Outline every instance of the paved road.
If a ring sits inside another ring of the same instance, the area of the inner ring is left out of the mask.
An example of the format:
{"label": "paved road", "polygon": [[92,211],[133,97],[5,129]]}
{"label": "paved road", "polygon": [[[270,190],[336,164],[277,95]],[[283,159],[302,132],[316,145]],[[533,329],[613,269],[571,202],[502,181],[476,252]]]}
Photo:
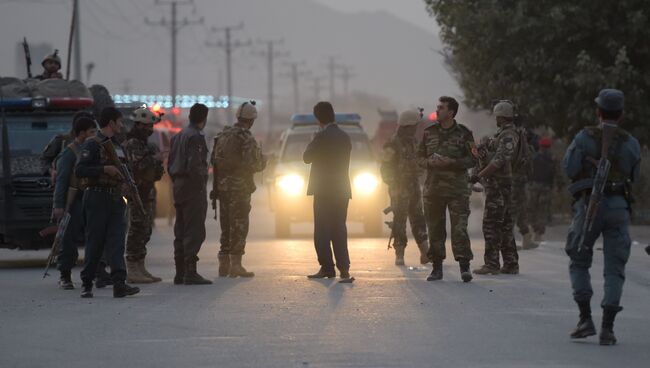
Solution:
{"label": "paved road", "polygon": [[[615,326],[620,345],[600,348],[595,338],[573,343],[567,335],[578,319],[567,278],[567,260],[562,250],[563,228],[552,229],[551,239],[540,249],[521,253],[521,276],[478,277],[470,284],[461,283],[456,263],[446,262],[444,281],[432,283],[424,280],[429,271],[418,266],[415,246],[407,249],[407,267],[395,267],[382,239],[353,238],[350,243],[354,284],[344,285],[331,281],[310,281],[304,275],[316,270],[314,250],[308,237],[279,240],[270,239],[272,224],[266,211],[259,209],[254,214],[252,241],[248,244],[245,264],[258,275],[252,280],[216,279],[217,229],[209,220],[209,240],[202,250],[199,271],[216,282],[210,286],[174,286],[170,229],[162,224],[156,229],[150,249],[150,271],[165,278],[162,283],[143,287],[143,292],[133,298],[113,299],[110,289],[99,290],[93,300],[79,299],[79,290],[63,291],[55,288],[56,276],[41,280],[41,265],[45,252],[0,251],[0,367],[435,367],[646,367],[650,358],[650,292],[650,259],[640,246],[650,241],[648,228],[634,228],[635,245],[629,265],[623,303],[625,308]],[[593,274],[597,299],[602,296],[602,259],[597,255]],[[480,266],[483,244],[478,233],[473,234],[473,248],[478,259],[473,265]],[[593,304],[597,321],[601,315],[596,298]],[[308,234],[309,226],[298,229]]]}

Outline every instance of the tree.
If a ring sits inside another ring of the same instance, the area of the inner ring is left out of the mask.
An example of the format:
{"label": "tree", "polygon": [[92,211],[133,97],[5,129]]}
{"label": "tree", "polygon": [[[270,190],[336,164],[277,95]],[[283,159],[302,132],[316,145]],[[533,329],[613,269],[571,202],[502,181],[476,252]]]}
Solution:
{"label": "tree", "polygon": [[549,126],[560,137],[570,136],[584,126],[595,122],[595,97],[600,89],[608,87],[622,89],[626,96],[625,128],[632,132],[646,146],[650,141],[650,29],[649,24],[650,8],[645,0],[610,1],[606,0],[578,0],[572,1],[546,0],[425,0],[428,10],[441,27],[441,38],[445,45],[443,52],[464,94],[469,107],[489,109],[493,99],[507,98],[514,101],[525,120],[533,126]]}

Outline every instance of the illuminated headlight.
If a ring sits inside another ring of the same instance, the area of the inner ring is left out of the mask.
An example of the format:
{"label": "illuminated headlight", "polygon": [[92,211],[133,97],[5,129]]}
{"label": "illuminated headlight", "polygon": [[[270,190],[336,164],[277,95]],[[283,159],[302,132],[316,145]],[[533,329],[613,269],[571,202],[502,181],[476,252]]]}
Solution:
{"label": "illuminated headlight", "polygon": [[376,190],[379,185],[379,180],[376,175],[369,173],[361,173],[356,176],[353,181],[356,192],[363,194],[371,194]]}
{"label": "illuminated headlight", "polygon": [[289,174],[278,178],[276,181],[276,185],[286,194],[293,196],[297,196],[303,194],[303,190],[305,183],[303,178],[299,175],[293,174]]}

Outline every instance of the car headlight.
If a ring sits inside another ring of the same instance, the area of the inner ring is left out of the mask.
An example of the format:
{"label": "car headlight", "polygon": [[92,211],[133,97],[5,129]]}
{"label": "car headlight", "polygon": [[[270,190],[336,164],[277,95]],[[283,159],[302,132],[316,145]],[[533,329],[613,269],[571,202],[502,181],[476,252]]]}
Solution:
{"label": "car headlight", "polygon": [[305,183],[304,179],[300,175],[294,174],[289,174],[278,178],[276,181],[276,185],[286,194],[293,196],[297,196],[303,194],[303,190]]}
{"label": "car headlight", "polygon": [[369,173],[362,173],[355,176],[353,181],[356,192],[363,194],[370,194],[374,192],[380,184],[378,179],[376,175]]}

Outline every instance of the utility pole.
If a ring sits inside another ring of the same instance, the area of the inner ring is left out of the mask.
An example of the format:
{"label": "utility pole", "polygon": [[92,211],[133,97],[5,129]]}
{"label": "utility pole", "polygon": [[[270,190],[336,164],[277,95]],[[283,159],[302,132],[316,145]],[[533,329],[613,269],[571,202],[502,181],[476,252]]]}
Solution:
{"label": "utility pole", "polygon": [[328,61],[329,79],[329,96],[330,102],[334,103],[335,93],[335,81],[336,73],[337,69],[341,67],[336,61],[336,57],[332,56],[330,56]]}
{"label": "utility pole", "polygon": [[314,95],[314,103],[316,103],[320,101],[321,97],[322,84],[321,82],[326,78],[316,76],[311,78],[312,83],[312,87]]}
{"label": "utility pole", "polygon": [[267,65],[268,81],[267,85],[268,91],[267,101],[268,109],[268,125],[267,127],[269,135],[272,131],[274,111],[274,61],[276,57],[285,57],[290,54],[287,52],[282,52],[274,50],[274,46],[285,43],[283,39],[277,40],[270,40],[258,41],[258,43],[266,45],[266,50],[255,53],[261,57],[266,57]]}
{"label": "utility pole", "polygon": [[154,22],[145,17],[145,23],[151,26],[161,26],[169,29],[171,38],[171,94],[173,106],[176,106],[177,86],[177,34],[183,27],[191,25],[203,24],[204,18],[202,17],[197,20],[190,21],[185,16],[182,20],[178,20],[177,11],[178,5],[191,5],[194,0],[172,0],[170,1],[156,0],[154,5],[170,5],[171,9],[171,21],[168,22],[164,17],[161,20]]}
{"label": "utility pole", "polygon": [[349,81],[357,75],[354,74],[350,72],[352,68],[348,66],[340,65],[341,73],[339,76],[342,79],[344,87],[344,104],[347,108],[349,97]]}
{"label": "utility pole", "polygon": [[290,73],[282,75],[288,77],[292,80],[294,100],[294,112],[298,113],[300,109],[299,79],[302,76],[307,76],[311,74],[310,72],[306,71],[300,71],[298,68],[306,63],[303,61],[299,62],[289,62],[283,63],[290,67]]}
{"label": "utility pole", "polygon": [[79,2],[78,0],[74,0],[73,5],[74,17],[75,21],[74,28],[74,40],[73,38],[74,46],[73,45],[74,52],[74,79],[82,82],[81,61],[81,53],[80,30],[80,20]]}
{"label": "utility pole", "polygon": [[122,88],[123,94],[130,94],[131,90],[131,84],[132,80],[128,78],[124,78],[122,82]]}
{"label": "utility pole", "polygon": [[233,123],[232,109],[233,85],[232,56],[232,52],[237,48],[250,46],[253,43],[249,40],[244,42],[238,40],[232,41],[232,32],[243,29],[244,25],[242,21],[238,25],[218,28],[213,26],[211,30],[213,32],[224,32],[225,39],[222,42],[221,40],[215,43],[206,42],[206,47],[216,47],[224,49],[226,54],[226,63],[227,85],[228,108],[226,110],[228,123]]}

